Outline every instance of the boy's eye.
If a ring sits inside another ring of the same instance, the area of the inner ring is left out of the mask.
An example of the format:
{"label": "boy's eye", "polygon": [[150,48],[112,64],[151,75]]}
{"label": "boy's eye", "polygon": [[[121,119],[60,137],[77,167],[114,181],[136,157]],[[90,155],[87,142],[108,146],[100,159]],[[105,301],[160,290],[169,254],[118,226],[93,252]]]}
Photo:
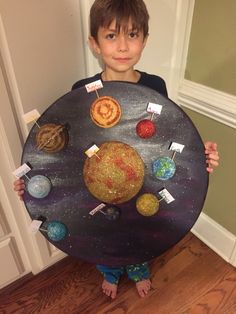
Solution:
{"label": "boy's eye", "polygon": [[110,40],[115,38],[116,35],[114,33],[110,33],[106,35],[106,39],[110,39]]}
{"label": "boy's eye", "polygon": [[132,38],[137,38],[138,36],[138,32],[136,31],[132,31],[128,33],[129,37]]}

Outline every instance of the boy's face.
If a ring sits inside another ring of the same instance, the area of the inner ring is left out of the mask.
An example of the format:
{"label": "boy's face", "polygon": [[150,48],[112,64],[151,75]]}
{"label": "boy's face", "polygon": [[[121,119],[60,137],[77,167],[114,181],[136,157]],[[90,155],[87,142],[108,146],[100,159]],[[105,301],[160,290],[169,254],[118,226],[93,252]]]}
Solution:
{"label": "boy's face", "polygon": [[100,55],[105,65],[106,69],[110,68],[109,69],[116,73],[125,72],[133,68],[134,66],[139,60],[146,43],[147,38],[144,38],[142,31],[133,30],[131,21],[129,22],[126,32],[122,27],[119,33],[116,29],[116,24],[115,19],[108,28],[99,27],[97,38],[97,42],[94,38],[90,38],[90,43],[95,52]]}

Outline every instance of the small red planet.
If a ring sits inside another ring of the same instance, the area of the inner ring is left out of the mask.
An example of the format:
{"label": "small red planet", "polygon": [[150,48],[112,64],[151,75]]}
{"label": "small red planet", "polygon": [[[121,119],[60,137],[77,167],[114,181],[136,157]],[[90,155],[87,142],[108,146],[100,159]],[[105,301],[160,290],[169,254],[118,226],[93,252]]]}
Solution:
{"label": "small red planet", "polygon": [[146,119],[142,120],[136,125],[136,132],[139,137],[144,138],[149,138],[153,136],[156,132],[156,127],[154,123],[150,120]]}

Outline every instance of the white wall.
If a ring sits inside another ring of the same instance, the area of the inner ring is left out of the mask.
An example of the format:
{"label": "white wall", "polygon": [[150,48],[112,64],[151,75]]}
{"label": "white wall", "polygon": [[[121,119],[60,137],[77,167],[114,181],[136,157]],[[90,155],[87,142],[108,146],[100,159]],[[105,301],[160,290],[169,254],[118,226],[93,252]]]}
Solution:
{"label": "white wall", "polygon": [[149,38],[145,49],[143,55],[143,57],[139,63],[138,68],[147,72],[159,75],[165,79],[168,83],[170,75],[171,67],[170,65],[172,56],[172,51],[174,28],[176,21],[175,22],[176,6],[176,1],[170,0],[145,0],[150,16],[150,21]]}

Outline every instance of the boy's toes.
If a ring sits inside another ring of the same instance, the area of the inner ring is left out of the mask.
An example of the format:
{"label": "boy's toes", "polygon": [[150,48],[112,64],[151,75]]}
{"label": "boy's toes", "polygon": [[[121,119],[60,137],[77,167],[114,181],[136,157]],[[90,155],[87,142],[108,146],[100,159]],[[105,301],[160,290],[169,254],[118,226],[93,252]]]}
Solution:
{"label": "boy's toes", "polygon": [[104,280],[102,284],[102,289],[104,294],[105,294],[113,299],[116,297],[117,293],[117,285],[115,284],[109,283],[108,281]]}
{"label": "boy's toes", "polygon": [[141,297],[145,297],[149,291],[151,287],[151,281],[149,279],[145,279],[143,280],[142,280],[136,283],[136,286],[138,293]]}

